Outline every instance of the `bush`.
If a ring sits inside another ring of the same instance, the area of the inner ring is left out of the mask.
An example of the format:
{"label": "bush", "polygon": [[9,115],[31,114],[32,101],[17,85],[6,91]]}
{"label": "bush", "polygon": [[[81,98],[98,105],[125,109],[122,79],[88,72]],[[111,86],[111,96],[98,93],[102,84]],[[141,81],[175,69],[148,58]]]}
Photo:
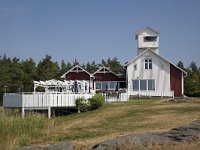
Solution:
{"label": "bush", "polygon": [[86,112],[92,110],[98,109],[100,107],[105,103],[105,99],[103,95],[101,94],[96,94],[96,95],[91,98],[90,97],[87,101],[85,98],[80,98],[76,99],[76,107],[79,113],[80,112]]}
{"label": "bush", "polygon": [[83,98],[80,98],[76,99],[76,100],[75,104],[76,102],[76,107],[79,113],[80,112],[85,112],[89,110],[90,108],[88,101],[89,100],[87,100]]}
{"label": "bush", "polygon": [[105,99],[103,95],[99,93],[100,94],[97,94],[91,98],[88,99],[90,105],[90,109],[92,110],[97,109],[102,106],[105,102]]}
{"label": "bush", "polygon": [[184,94],[187,96],[192,97],[200,97],[200,92],[189,92]]}

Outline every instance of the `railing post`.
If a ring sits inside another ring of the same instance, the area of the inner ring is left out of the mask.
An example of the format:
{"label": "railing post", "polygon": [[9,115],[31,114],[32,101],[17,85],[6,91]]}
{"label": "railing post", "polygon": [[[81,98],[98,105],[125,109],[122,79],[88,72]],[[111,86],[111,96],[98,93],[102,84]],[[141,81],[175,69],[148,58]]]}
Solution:
{"label": "railing post", "polygon": [[24,118],[25,114],[25,110],[23,106],[22,108],[22,118]]}
{"label": "railing post", "polygon": [[48,117],[50,120],[51,116],[51,107],[48,107]]}
{"label": "railing post", "polygon": [[3,107],[2,115],[5,116],[5,108]]}
{"label": "railing post", "polygon": [[22,117],[23,119],[25,115],[24,102],[24,97],[22,92],[21,96],[22,104]]}

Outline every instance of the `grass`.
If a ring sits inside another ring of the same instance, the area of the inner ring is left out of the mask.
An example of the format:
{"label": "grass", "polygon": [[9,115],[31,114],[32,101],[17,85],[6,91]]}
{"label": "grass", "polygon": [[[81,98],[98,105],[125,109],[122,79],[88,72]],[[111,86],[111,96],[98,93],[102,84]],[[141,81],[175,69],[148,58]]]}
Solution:
{"label": "grass", "polygon": [[36,139],[43,135],[43,130],[45,126],[45,118],[40,115],[30,115],[23,119],[18,116],[10,117],[0,116],[0,149],[10,150],[17,146],[24,145],[28,144],[28,143],[34,139]]}
{"label": "grass", "polygon": [[[21,146],[32,144],[36,144],[53,143],[66,140],[74,144],[74,148],[78,150],[81,149],[88,149],[100,142],[120,136],[137,133],[158,132],[166,131],[181,125],[189,123],[200,116],[200,99],[193,100],[185,103],[174,103],[166,102],[162,99],[147,99],[143,100],[132,100],[127,103],[112,103],[104,105],[101,109],[89,112],[53,118],[49,120],[41,115],[30,115],[24,119],[17,116],[13,117],[11,116],[5,117],[1,115],[0,118],[0,146],[5,149],[10,149]],[[190,146],[195,148],[195,144],[185,144],[185,147]],[[163,149],[165,148],[160,148],[157,146],[158,149]]]}

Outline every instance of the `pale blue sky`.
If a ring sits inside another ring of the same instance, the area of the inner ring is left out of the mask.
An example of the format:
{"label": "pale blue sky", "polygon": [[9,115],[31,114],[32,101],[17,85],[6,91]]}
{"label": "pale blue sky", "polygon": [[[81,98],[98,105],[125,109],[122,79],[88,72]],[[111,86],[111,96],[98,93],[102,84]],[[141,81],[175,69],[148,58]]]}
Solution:
{"label": "pale blue sky", "polygon": [[46,54],[51,55],[55,61],[61,62],[61,59],[72,62],[75,58],[81,63],[86,63],[95,60],[97,63],[104,59],[117,57],[122,63],[124,63],[136,56],[136,43],[134,34],[136,30],[141,29],[147,26],[160,29],[160,54],[173,63],[177,64],[179,60],[183,61],[184,65],[188,66],[193,60],[200,66],[200,36],[200,0],[0,0],[0,55],[5,54],[10,57],[16,56],[23,60],[27,58],[31,57],[37,62],[46,56]]}

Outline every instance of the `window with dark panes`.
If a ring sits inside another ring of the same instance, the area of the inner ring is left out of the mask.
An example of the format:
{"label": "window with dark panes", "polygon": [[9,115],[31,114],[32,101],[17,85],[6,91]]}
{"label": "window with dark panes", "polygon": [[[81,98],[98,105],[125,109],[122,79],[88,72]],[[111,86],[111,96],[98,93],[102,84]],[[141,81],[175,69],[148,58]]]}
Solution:
{"label": "window with dark panes", "polygon": [[144,61],[145,69],[152,69],[152,59],[148,58],[145,58],[145,63]]}
{"label": "window with dark panes", "polygon": [[157,41],[157,36],[148,36],[144,37],[144,42],[153,42]]}
{"label": "window with dark panes", "polygon": [[140,80],[140,90],[147,90],[147,80]]}
{"label": "window with dark panes", "polygon": [[134,91],[139,90],[139,80],[133,80],[132,85],[133,83],[133,89]]}
{"label": "window with dark panes", "polygon": [[148,80],[148,90],[155,90],[155,80]]}

